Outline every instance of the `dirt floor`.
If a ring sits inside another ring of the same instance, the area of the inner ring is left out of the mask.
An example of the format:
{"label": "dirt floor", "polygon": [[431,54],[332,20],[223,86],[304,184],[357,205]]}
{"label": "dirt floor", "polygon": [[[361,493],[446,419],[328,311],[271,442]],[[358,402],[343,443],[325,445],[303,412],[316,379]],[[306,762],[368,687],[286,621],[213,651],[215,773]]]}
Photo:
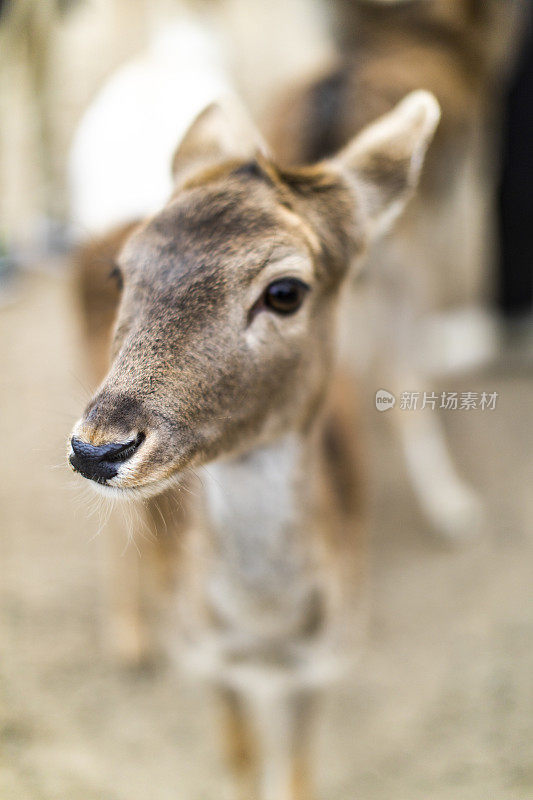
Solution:
{"label": "dirt floor", "polygon": [[[441,388],[478,391],[497,390],[500,396],[496,412],[449,412],[446,421],[459,465],[486,497],[488,526],[479,540],[454,548],[428,536],[414,505],[398,459],[385,432],[384,416],[374,411],[377,485],[372,543],[372,600],[367,646],[350,681],[333,692],[322,714],[317,763],[321,799],[336,800],[528,800],[533,797],[533,491],[533,384],[529,375],[506,366]],[[0,579],[0,800],[213,800],[231,796],[218,756],[213,719],[205,693],[189,678],[166,668],[141,674],[116,670],[107,663],[99,643],[99,578],[103,530],[98,538],[99,516],[88,517],[87,492],[64,465],[65,439],[88,397],[68,281],[63,277],[42,274],[24,278],[17,302],[0,311],[1,460]]]}

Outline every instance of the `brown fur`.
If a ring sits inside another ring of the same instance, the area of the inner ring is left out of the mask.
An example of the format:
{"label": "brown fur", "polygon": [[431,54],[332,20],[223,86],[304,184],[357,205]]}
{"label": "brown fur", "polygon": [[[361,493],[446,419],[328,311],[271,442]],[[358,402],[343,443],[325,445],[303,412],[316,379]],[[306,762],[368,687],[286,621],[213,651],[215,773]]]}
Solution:
{"label": "brown fur", "polygon": [[337,35],[340,51],[338,64],[307,85],[295,87],[277,111],[271,114],[267,126],[277,158],[284,164],[310,163],[331,155],[338,150],[369,122],[387,111],[409,91],[424,88],[436,95],[442,110],[442,118],[424,175],[425,184],[433,183],[435,171],[442,180],[450,171],[445,159],[460,152],[471,129],[481,113],[487,114],[489,101],[502,81],[510,42],[514,32],[515,0],[411,0],[397,4],[382,3],[365,0],[336,0]]}

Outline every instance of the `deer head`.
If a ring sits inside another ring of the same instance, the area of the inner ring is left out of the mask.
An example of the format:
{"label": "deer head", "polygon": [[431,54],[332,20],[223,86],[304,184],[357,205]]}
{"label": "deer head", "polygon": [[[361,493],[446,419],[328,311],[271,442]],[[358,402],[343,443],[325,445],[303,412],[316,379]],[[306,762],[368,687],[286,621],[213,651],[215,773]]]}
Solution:
{"label": "deer head", "polygon": [[430,94],[417,91],[364,131],[333,159],[308,168],[281,172],[249,130],[237,129],[218,106],[209,107],[193,124],[174,157],[175,190],[165,208],[131,234],[119,256],[116,273],[123,289],[114,332],[111,369],[72,433],[69,461],[77,472],[122,496],[157,493],[185,470],[226,455],[237,455],[291,430],[304,431],[310,427],[325,391],[334,351],[335,315],[341,286],[352,264],[358,264],[369,242],[398,215],[417,183],[425,152],[439,119],[438,105]]}

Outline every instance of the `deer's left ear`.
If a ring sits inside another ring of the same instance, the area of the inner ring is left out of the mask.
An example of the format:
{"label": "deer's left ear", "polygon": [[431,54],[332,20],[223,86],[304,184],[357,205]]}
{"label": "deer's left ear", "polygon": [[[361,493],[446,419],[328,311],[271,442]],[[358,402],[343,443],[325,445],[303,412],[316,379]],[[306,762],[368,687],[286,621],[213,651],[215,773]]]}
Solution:
{"label": "deer's left ear", "polygon": [[192,172],[222,161],[235,159],[252,160],[258,153],[267,154],[267,147],[251,121],[237,103],[230,104],[228,100],[223,107],[217,103],[209,105],[192,123],[174,154],[172,165],[172,172],[176,185],[183,183]]}
{"label": "deer's left ear", "polygon": [[387,229],[401,212],[418,182],[426,151],[440,119],[440,108],[434,96],[427,91],[417,91],[410,94],[387,114],[368,126],[345,147],[332,161],[351,185],[355,196],[362,209],[364,222],[371,238]]}

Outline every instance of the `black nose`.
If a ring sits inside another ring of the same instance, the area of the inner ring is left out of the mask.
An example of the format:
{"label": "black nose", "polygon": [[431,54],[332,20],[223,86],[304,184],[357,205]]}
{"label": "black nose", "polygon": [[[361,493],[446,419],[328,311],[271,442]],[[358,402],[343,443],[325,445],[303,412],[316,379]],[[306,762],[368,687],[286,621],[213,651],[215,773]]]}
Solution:
{"label": "black nose", "polygon": [[140,433],[136,438],[124,443],[110,443],[98,446],[83,441],[75,437],[70,440],[73,452],[70,456],[69,460],[74,469],[87,478],[103,484],[109,479],[117,475],[120,464],[129,459],[138,448],[144,439],[144,435]]}

